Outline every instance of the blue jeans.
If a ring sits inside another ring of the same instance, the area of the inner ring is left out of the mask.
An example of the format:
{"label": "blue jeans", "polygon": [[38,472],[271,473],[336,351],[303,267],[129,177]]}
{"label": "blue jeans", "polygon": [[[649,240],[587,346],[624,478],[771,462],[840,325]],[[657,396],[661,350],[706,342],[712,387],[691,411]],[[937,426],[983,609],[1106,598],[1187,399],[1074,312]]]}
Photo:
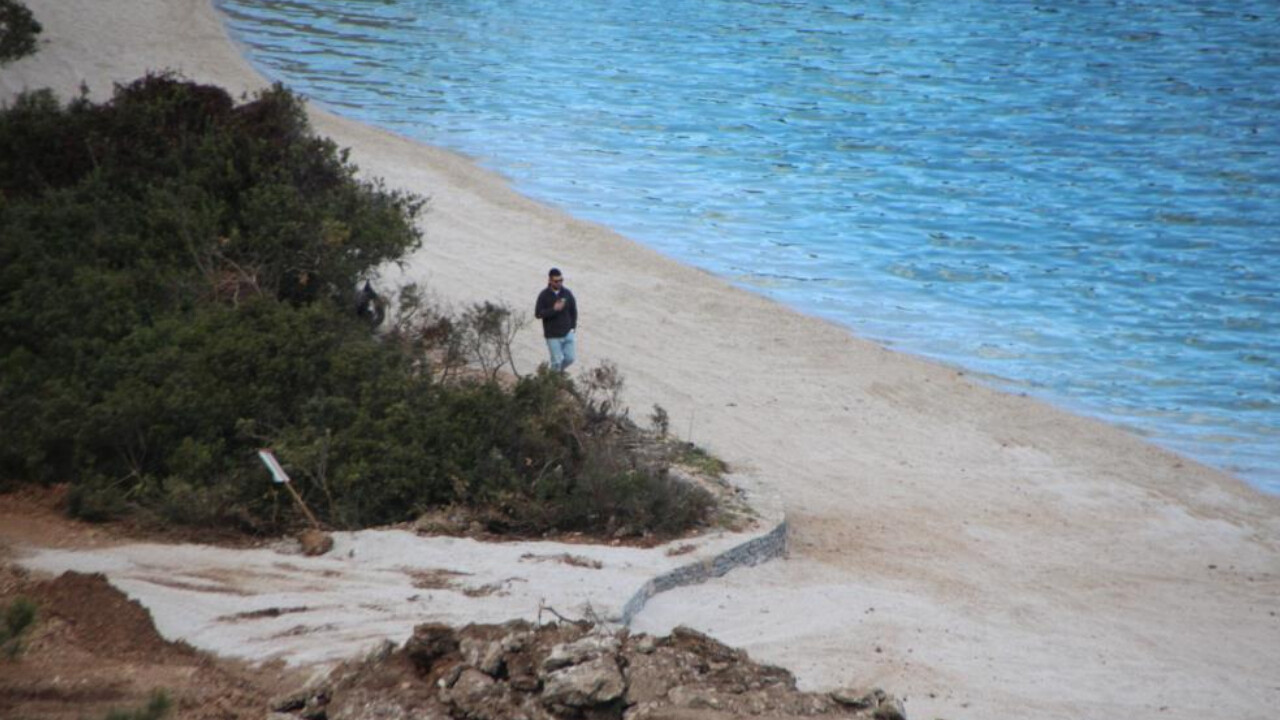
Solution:
{"label": "blue jeans", "polygon": [[576,331],[571,330],[566,336],[559,338],[546,338],[547,345],[550,353],[550,366],[552,370],[563,371],[573,364],[576,358]]}

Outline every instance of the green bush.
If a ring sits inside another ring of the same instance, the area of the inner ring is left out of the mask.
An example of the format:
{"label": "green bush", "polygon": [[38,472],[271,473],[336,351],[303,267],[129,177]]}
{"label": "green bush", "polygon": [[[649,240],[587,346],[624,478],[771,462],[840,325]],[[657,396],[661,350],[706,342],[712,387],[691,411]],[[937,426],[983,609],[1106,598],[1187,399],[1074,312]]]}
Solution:
{"label": "green bush", "polygon": [[154,74],[117,89],[110,103],[94,104],[82,97],[62,106],[47,92],[28,93],[0,113],[0,435],[0,477],[42,482],[71,479],[70,512],[88,520],[106,520],[128,512],[164,522],[275,533],[299,522],[290,497],[271,483],[255,452],[273,447],[300,492],[326,524],[350,528],[403,521],[433,506],[462,505],[482,510],[493,529],[676,532],[702,519],[709,502],[668,482],[663,462],[641,461],[618,437],[638,433],[616,401],[621,380],[611,367],[600,368],[582,389],[562,374],[543,372],[509,382],[501,376],[521,321],[507,307],[482,302],[453,317],[426,305],[413,285],[402,290],[389,329],[379,333],[354,312],[353,288],[421,243],[415,222],[426,201],[357,179],[354,168],[332,142],[312,136],[298,98],[278,86],[238,105],[221,89]]}
{"label": "green bush", "polygon": [[17,598],[5,610],[0,627],[0,655],[12,660],[18,657],[23,649],[22,638],[34,625],[37,615],[37,605],[32,601],[25,598]]}
{"label": "green bush", "polygon": [[162,690],[158,690],[153,693],[144,707],[132,711],[112,710],[105,716],[103,720],[160,720],[168,715],[174,704],[167,693]]}
{"label": "green bush", "polygon": [[0,0],[0,66],[32,54],[36,51],[37,36],[44,30],[25,5],[15,0]]}

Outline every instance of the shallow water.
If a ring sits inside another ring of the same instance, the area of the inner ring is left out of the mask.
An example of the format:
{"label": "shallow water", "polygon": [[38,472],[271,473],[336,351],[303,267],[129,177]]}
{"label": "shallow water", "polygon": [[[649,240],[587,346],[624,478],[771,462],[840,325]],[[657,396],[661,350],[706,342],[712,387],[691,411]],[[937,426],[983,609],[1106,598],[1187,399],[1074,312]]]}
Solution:
{"label": "shallow water", "polygon": [[1280,493],[1280,104],[1280,6],[1271,0],[1134,2],[1093,0],[1050,3],[938,0],[854,3],[702,0],[218,0],[231,30],[261,71],[340,113],[469,154],[512,178],[519,189],[806,312],[837,320],[861,335],[971,369],[994,382],[1115,423]]}

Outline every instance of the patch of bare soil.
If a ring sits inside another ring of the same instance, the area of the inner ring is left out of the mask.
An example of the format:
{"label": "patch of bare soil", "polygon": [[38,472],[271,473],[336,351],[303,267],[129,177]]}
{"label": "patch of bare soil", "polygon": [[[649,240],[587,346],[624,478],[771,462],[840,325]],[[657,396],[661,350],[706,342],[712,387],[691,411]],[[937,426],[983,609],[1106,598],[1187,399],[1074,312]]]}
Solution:
{"label": "patch of bare soil", "polygon": [[169,717],[190,720],[217,720],[263,716],[270,699],[269,689],[281,679],[279,670],[247,668],[211,657],[184,644],[165,641],[156,631],[148,611],[109,584],[103,576],[68,573],[52,579],[39,579],[12,565],[0,566],[0,613],[21,597],[35,603],[37,615],[34,624],[21,636],[22,646],[15,658],[0,658],[0,717],[27,720],[92,720],[105,717],[114,710],[135,711],[145,706],[154,692],[164,691],[173,703]]}
{"label": "patch of bare soil", "polygon": [[[12,562],[17,547],[26,546],[53,548],[100,548],[140,538],[135,528],[77,522],[65,516],[65,487],[33,488],[0,494],[0,617],[20,598],[35,604],[35,622],[20,636],[21,648],[13,658],[0,656],[0,718],[19,720],[100,720],[113,711],[133,712],[145,707],[155,691],[163,691],[173,703],[167,717],[182,720],[216,720],[263,717],[272,693],[288,679],[282,668],[250,668],[197,651],[186,644],[170,642],[158,635],[149,612],[108,583],[104,576],[67,573],[57,577],[33,575]],[[172,541],[192,541],[191,537],[165,536]],[[154,533],[145,539],[161,541]]]}

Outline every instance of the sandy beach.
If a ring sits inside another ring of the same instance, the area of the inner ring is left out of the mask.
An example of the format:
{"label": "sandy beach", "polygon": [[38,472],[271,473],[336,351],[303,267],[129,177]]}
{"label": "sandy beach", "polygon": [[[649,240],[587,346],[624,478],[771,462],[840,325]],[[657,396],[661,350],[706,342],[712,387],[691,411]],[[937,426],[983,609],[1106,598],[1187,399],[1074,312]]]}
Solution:
{"label": "sandy beach", "polygon": [[[635,622],[638,628],[660,632],[685,623],[795,672],[805,689],[874,682],[905,698],[912,718],[1274,718],[1280,703],[1280,499],[1102,423],[1066,413],[1037,400],[994,391],[959,371],[858,339],[845,328],[795,312],[514,192],[504,179],[454,153],[418,144],[311,107],[314,128],[347,148],[364,175],[431,198],[423,250],[383,282],[418,281],[449,304],[496,300],[530,310],[549,266],[561,267],[581,306],[579,353],[585,367],[610,360],[624,372],[632,415],[643,419],[656,402],[670,413],[672,430],[728,460],[742,482],[780,499],[792,529],[790,557],[657,597]],[[171,69],[241,94],[267,85],[230,40],[209,0],[26,0],[45,30],[39,54],[0,70],[0,101],[26,88],[49,87],[66,99],[84,85],[95,99],[151,70]],[[545,346],[532,322],[518,339],[518,367],[526,373],[544,358]]]}

